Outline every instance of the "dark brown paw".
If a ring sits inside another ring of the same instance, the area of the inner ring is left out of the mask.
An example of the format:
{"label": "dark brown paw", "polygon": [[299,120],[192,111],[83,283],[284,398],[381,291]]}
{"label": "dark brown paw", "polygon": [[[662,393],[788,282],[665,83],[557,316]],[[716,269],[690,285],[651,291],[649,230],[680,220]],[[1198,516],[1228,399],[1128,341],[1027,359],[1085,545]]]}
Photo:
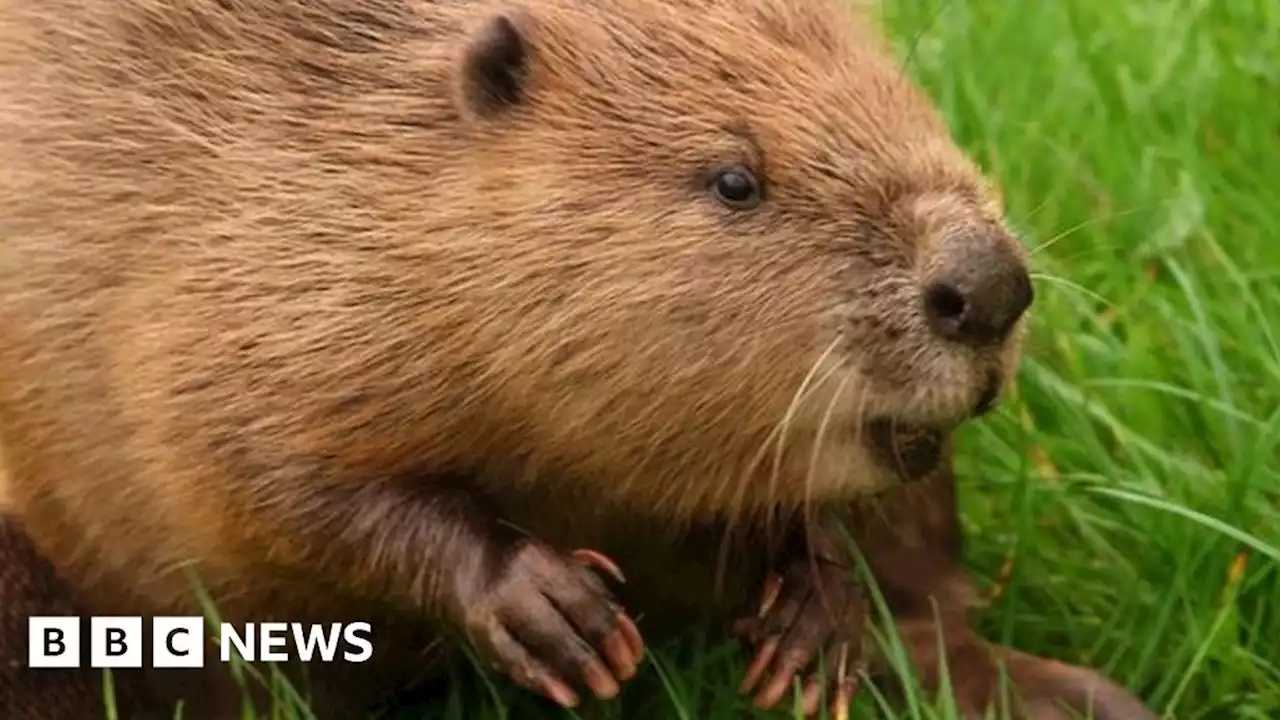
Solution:
{"label": "dark brown paw", "polygon": [[848,709],[859,687],[865,606],[860,590],[845,567],[823,560],[804,559],[790,565],[783,576],[771,576],[766,582],[759,613],[735,622],[734,631],[756,652],[739,689],[745,694],[755,690],[754,703],[759,708],[774,708],[786,695],[798,677],[804,677],[802,703],[807,715],[817,714],[826,689],[831,717],[842,720],[848,716]]}
{"label": "dark brown paw", "polygon": [[546,696],[564,707],[575,707],[580,700],[573,687],[586,688],[601,700],[617,696],[621,682],[633,677],[643,652],[643,642],[636,626],[589,566],[599,567],[620,578],[616,565],[603,556],[590,550],[564,556],[537,542],[523,546],[479,599],[464,610],[467,635],[485,659],[521,685]]}
{"label": "dark brown paw", "polygon": [[[963,719],[981,720],[992,710],[997,716],[1025,720],[1074,720],[1079,717],[1097,720],[1156,720],[1157,715],[1132,694],[1097,671],[1032,655],[1004,647],[992,646],[970,631],[966,630],[944,637],[947,679],[952,687],[957,706]],[[933,622],[899,623],[899,633],[915,665],[921,685],[930,694],[937,692],[943,673],[938,651],[938,637]],[[1001,664],[1008,681],[1002,681]]]}

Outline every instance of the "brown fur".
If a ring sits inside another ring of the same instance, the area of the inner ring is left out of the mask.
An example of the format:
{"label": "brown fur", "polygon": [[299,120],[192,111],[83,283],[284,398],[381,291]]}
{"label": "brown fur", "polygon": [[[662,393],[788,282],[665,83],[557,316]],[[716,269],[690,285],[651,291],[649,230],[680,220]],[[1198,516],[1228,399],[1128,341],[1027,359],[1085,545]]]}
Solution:
{"label": "brown fur", "polygon": [[[75,669],[31,669],[27,667],[27,617],[31,614],[60,615],[85,615],[84,609],[75,602],[72,592],[31,542],[20,522],[0,514],[0,711],[5,720],[54,720],[104,717],[105,704],[102,671],[89,668]],[[147,687],[138,674],[126,672],[112,676],[115,707],[125,711],[122,717],[135,717],[130,711],[155,704],[155,699],[147,696]]]}
{"label": "brown fur", "polygon": [[[452,628],[505,571],[514,545],[496,521],[512,522],[556,548],[592,545],[620,557],[631,581],[628,605],[684,623],[698,608],[725,615],[724,602],[699,581],[672,593],[672,557],[635,546],[686,548],[691,578],[704,576],[724,528],[753,528],[772,514],[840,504],[898,483],[861,431],[872,416],[947,429],[966,419],[992,378],[1009,381],[1022,333],[981,351],[938,341],[920,312],[921,283],[938,269],[941,242],[976,233],[1022,257],[982,177],[871,33],[834,0],[522,0],[517,11],[488,0],[8,0],[0,10],[0,433],[11,476],[7,492],[33,539],[95,611],[151,614],[195,611],[182,567],[193,566],[231,619],[376,617],[400,645],[366,670],[395,687],[442,620]],[[513,99],[485,85],[495,19],[505,12],[528,49]],[[730,212],[705,192],[710,172],[729,163],[751,166],[765,184],[765,203],[752,212]],[[740,603],[764,569],[740,567],[722,596]]]}

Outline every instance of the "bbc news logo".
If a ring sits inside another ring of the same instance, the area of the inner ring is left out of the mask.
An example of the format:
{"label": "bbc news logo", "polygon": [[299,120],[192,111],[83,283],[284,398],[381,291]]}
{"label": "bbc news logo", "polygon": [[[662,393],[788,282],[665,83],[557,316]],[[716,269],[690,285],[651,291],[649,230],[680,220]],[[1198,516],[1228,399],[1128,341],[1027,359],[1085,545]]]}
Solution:
{"label": "bbc news logo", "polygon": [[[295,659],[304,662],[364,662],[372,658],[371,625],[366,622],[324,624],[266,622],[239,626],[229,623],[219,623],[219,662],[230,663],[234,649],[236,658],[248,661],[287,662]],[[88,638],[89,666],[93,668],[142,668],[146,635],[141,617],[90,617]],[[28,666],[32,668],[76,668],[81,666],[83,658],[82,618],[71,616],[33,616],[28,619]],[[153,617],[150,630],[151,668],[204,668],[206,619],[197,616]]]}

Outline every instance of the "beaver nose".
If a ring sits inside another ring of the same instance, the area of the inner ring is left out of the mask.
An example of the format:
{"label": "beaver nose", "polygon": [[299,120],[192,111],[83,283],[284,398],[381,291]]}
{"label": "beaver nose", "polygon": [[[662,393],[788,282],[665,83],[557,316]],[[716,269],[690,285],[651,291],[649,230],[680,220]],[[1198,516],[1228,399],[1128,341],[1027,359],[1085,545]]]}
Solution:
{"label": "beaver nose", "polygon": [[982,235],[967,235],[949,240],[941,250],[941,263],[927,284],[924,295],[925,313],[935,331],[948,340],[973,346],[999,343],[1006,338],[1016,323],[1033,301],[1033,292],[1028,271],[1022,261],[1002,238]]}

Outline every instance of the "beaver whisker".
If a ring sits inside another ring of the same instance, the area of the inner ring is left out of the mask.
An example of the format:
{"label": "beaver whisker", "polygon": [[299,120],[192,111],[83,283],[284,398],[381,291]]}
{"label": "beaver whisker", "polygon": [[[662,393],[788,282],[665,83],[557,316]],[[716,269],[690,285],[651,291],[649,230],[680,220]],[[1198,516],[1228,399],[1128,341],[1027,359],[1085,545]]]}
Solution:
{"label": "beaver whisker", "polygon": [[844,390],[848,385],[851,378],[855,377],[855,373],[848,372],[843,374],[835,390],[829,400],[819,425],[813,445],[810,451],[810,458],[806,475],[804,492],[801,507],[805,524],[811,519],[809,515],[812,504],[812,489],[819,455],[825,447],[823,441],[827,433],[834,410],[838,406]]}
{"label": "beaver whisker", "polygon": [[[781,474],[781,464],[784,453],[786,434],[797,410],[808,395],[807,389],[811,382],[814,374],[823,364],[833,351],[842,344],[842,338],[836,337],[811,365],[810,369],[791,400],[786,411],[776,427],[775,442],[776,451],[767,491],[768,503],[772,505],[777,492],[777,481]],[[838,366],[833,364],[823,375],[816,387],[820,387],[832,374]]]}
{"label": "beaver whisker", "polygon": [[[734,501],[734,513],[741,504],[755,480],[755,473],[769,448],[776,441],[780,444],[794,414],[804,400],[834,372],[838,366],[833,365],[824,372],[812,389],[809,387],[815,373],[834,349],[839,346],[840,340],[836,338],[813,363],[794,393],[786,411],[761,443],[751,461],[740,475],[737,494]],[[772,504],[774,488],[771,484],[768,490],[768,505]],[[780,458],[775,464],[774,473],[778,473]],[[781,455],[780,445],[777,454]]]}
{"label": "beaver whisker", "polygon": [[[867,405],[870,394],[864,386],[863,391],[860,395],[854,416],[853,441],[860,446],[863,444],[863,419],[867,414]],[[850,370],[851,374],[858,372],[858,367]]]}
{"label": "beaver whisker", "polygon": [[1080,222],[1056,234],[1030,250],[1029,255],[1034,256],[1073,235],[1096,224],[1125,217],[1139,212],[1150,211],[1151,207],[1136,206],[1122,211],[1118,211],[1105,216],[1096,216]]}

